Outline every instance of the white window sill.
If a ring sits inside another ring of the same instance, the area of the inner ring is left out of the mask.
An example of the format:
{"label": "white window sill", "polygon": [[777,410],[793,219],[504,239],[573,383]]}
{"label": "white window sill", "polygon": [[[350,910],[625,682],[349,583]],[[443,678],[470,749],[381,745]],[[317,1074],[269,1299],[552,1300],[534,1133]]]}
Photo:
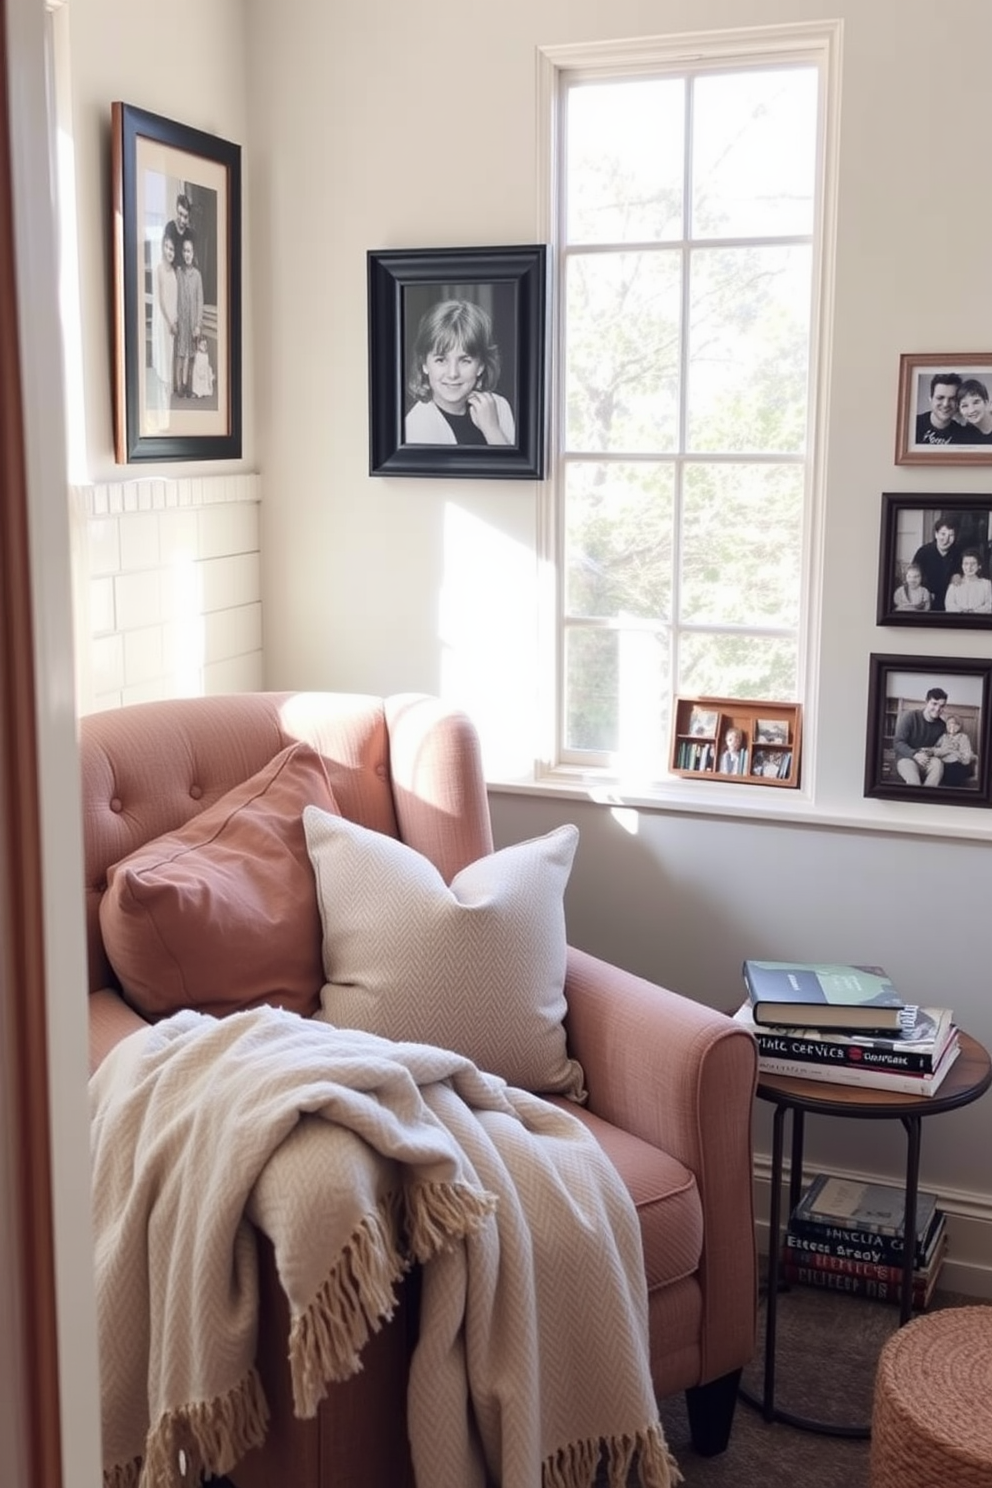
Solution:
{"label": "white window sill", "polygon": [[950,807],[938,804],[922,809],[912,802],[866,798],[856,807],[837,808],[817,805],[807,790],[733,784],[716,781],[698,783],[678,777],[647,790],[642,786],[632,789],[605,773],[560,770],[529,779],[488,778],[486,787],[491,794],[521,795],[582,801],[612,809],[630,809],[718,817],[731,817],[842,830],[989,842],[992,838],[992,807]]}

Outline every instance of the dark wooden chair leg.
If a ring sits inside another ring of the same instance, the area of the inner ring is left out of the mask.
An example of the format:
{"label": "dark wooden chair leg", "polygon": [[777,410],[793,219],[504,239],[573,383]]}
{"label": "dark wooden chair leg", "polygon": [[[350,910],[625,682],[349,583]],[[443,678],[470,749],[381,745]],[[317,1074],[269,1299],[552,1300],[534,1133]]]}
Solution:
{"label": "dark wooden chair leg", "polygon": [[742,1370],[736,1370],[706,1384],[686,1389],[685,1395],[692,1445],[699,1455],[709,1457],[722,1453],[728,1445]]}

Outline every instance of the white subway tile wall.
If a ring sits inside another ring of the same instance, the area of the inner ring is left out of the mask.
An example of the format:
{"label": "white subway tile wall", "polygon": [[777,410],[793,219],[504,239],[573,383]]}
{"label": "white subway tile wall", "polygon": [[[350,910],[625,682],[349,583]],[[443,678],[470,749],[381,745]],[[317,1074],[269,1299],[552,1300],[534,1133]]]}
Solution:
{"label": "white subway tile wall", "polygon": [[260,577],[260,479],[256,474],[174,479],[135,480],[70,488],[76,510],[74,528],[85,535],[73,553],[74,579],[80,595],[77,673],[80,713],[166,697],[205,695],[260,689],[264,685]]}

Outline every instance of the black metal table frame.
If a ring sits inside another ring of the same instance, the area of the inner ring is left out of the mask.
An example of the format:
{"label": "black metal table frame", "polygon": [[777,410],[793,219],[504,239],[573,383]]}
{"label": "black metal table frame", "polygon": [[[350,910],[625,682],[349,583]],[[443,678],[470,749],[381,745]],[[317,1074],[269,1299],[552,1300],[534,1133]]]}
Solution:
{"label": "black metal table frame", "polygon": [[[849,1119],[900,1119],[907,1133],[904,1224],[904,1237],[915,1237],[923,1117],[967,1105],[990,1087],[992,1080],[987,1052],[972,1040],[967,1041],[979,1050],[985,1067],[976,1079],[956,1090],[949,1079],[947,1092],[941,1091],[933,1097],[915,1097],[892,1105],[848,1104],[825,1097],[822,1085],[814,1098],[804,1097],[800,1092],[775,1089],[758,1081],[757,1097],[774,1104],[763,1391],[761,1399],[743,1387],[738,1391],[747,1404],[761,1410],[767,1423],[778,1421],[809,1432],[848,1438],[869,1438],[869,1424],[843,1424],[816,1420],[783,1409],[775,1405],[775,1368],[777,1305],[780,1288],[782,1175],[784,1151],[784,1123],[787,1110],[792,1112],[792,1133],[789,1184],[789,1214],[793,1211],[802,1193],[805,1116],[807,1112]],[[913,1277],[916,1247],[915,1239],[904,1244],[899,1327],[908,1321],[913,1311]]]}
{"label": "black metal table frame", "polygon": [[[870,1434],[870,1425],[823,1422],[799,1415],[775,1405],[775,1377],[777,1304],[780,1285],[782,1172],[784,1151],[784,1121],[787,1111],[792,1111],[792,1134],[789,1185],[789,1214],[793,1211],[801,1196],[802,1186],[805,1109],[785,1097],[777,1098],[773,1126],[763,1397],[759,1399],[743,1388],[740,1393],[744,1400],[762,1411],[766,1422],[778,1421],[803,1430],[847,1438],[867,1438]],[[889,1119],[901,1119],[908,1135],[905,1190],[904,1235],[915,1235],[922,1115],[898,1116],[893,1112]],[[915,1245],[905,1244],[899,1326],[911,1317]],[[865,1112],[852,1109],[848,1114],[849,1118],[863,1117]]]}

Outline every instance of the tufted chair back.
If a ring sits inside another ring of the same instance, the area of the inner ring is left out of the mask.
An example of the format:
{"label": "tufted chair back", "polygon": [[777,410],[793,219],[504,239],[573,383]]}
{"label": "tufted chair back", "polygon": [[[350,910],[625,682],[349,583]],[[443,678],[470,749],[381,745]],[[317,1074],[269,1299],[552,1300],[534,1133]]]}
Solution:
{"label": "tufted chair back", "polygon": [[460,869],[492,849],[492,835],[477,736],[464,716],[432,697],[403,693],[384,698],[360,694],[271,692],[149,702],[89,715],[80,723],[89,991],[118,986],[100,936],[99,907],[109,867],[151,839],[177,828],[251,776],[290,743],[303,739],[322,754],[339,809],[350,819],[403,840],[431,859],[448,882]]}

